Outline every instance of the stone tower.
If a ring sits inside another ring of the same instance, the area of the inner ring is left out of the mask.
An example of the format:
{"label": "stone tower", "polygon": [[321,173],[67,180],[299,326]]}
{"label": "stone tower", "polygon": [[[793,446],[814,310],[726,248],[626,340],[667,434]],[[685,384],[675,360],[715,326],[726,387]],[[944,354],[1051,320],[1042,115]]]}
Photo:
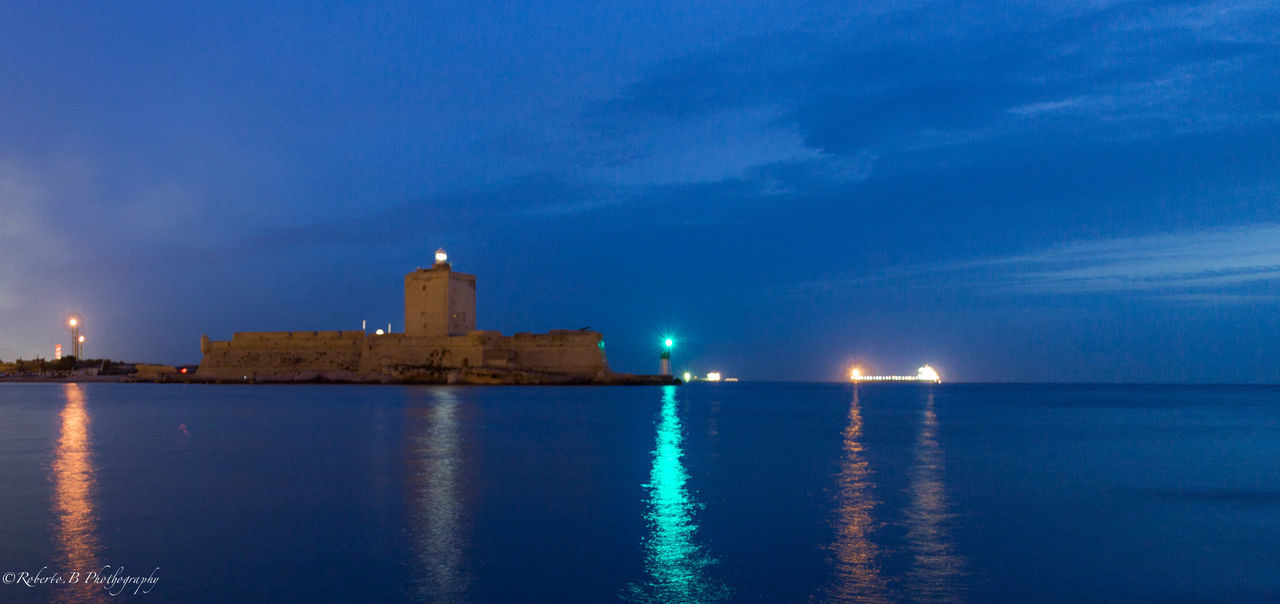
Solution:
{"label": "stone tower", "polygon": [[424,269],[420,268],[406,275],[405,280],[405,333],[409,336],[461,336],[475,330],[475,275],[454,272],[443,249],[436,251],[434,266]]}

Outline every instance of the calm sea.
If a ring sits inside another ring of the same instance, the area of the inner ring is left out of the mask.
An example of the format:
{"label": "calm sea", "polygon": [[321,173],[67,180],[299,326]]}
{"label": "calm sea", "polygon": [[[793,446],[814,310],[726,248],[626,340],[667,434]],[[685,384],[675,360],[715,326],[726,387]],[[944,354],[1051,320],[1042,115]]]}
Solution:
{"label": "calm sea", "polygon": [[[271,601],[1004,601],[1280,601],[1280,387],[829,384],[735,383],[658,387],[415,387],[2,384],[0,395],[0,601]],[[23,574],[81,578],[77,584],[11,583]]]}

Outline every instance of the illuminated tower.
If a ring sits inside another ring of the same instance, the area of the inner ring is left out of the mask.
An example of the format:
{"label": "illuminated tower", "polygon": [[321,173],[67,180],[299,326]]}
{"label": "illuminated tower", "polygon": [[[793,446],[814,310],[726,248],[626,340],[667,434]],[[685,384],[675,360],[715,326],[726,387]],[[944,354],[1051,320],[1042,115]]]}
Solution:
{"label": "illuminated tower", "polygon": [[444,250],[440,249],[435,252],[435,264],[429,268],[419,268],[405,276],[405,334],[411,336],[462,336],[475,329],[475,276],[453,271]]}
{"label": "illuminated tower", "polygon": [[670,357],[674,342],[673,339],[668,337],[664,341],[662,351],[660,354],[660,375],[671,375]]}

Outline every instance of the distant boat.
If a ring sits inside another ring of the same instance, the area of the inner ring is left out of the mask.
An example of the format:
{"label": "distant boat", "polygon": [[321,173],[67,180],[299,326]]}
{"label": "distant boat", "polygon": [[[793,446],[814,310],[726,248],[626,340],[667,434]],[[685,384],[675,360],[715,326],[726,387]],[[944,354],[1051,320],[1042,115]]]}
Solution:
{"label": "distant boat", "polygon": [[927,364],[918,369],[917,375],[913,376],[875,375],[863,375],[860,368],[855,368],[851,370],[850,377],[850,381],[856,382],[873,381],[877,382],[881,381],[900,382],[918,382],[941,383],[941,378],[937,371]]}

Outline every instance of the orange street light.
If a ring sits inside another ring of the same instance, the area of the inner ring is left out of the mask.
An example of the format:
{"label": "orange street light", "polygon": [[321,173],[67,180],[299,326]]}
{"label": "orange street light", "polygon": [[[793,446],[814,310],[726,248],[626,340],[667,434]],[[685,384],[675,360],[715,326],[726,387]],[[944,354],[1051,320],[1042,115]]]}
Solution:
{"label": "orange street light", "polygon": [[78,360],[80,356],[79,343],[84,339],[79,336],[79,320],[75,317],[70,317],[67,324],[71,327],[72,347],[72,355]]}

